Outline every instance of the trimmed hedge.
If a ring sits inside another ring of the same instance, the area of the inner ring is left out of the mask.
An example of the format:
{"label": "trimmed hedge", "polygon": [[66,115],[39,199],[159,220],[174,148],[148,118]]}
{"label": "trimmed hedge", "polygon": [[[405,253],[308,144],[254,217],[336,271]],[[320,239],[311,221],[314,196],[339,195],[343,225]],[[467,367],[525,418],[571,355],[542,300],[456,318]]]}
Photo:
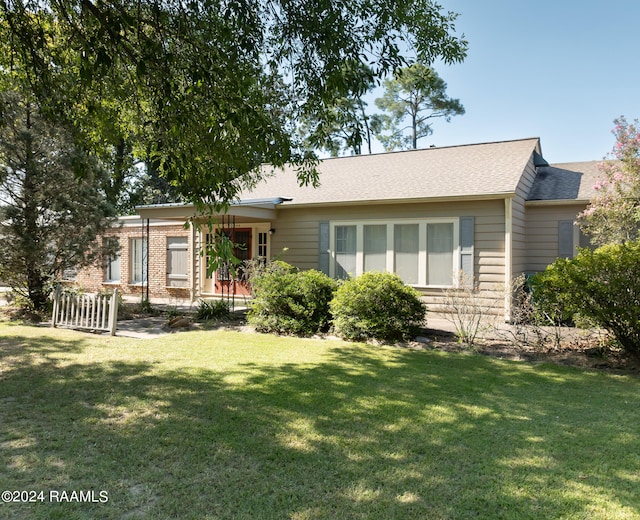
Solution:
{"label": "trimmed hedge", "polygon": [[374,339],[382,341],[393,341],[407,339],[416,335],[420,328],[425,322],[426,306],[420,299],[418,292],[410,286],[405,285],[397,275],[389,273],[368,272],[358,277],[347,280],[339,286],[334,298],[330,303],[335,333],[344,339],[353,340],[361,340]]}
{"label": "trimmed hedge", "polygon": [[337,282],[317,270],[299,271],[282,261],[277,261],[250,279],[254,296],[247,315],[248,322],[259,331],[307,336],[328,330],[330,323],[329,303],[337,286]]}

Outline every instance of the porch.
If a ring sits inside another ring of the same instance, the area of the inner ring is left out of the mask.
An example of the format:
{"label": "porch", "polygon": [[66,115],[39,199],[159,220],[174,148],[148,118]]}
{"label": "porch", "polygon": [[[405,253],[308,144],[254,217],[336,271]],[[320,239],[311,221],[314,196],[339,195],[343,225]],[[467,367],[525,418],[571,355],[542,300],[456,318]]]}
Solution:
{"label": "porch", "polygon": [[[202,214],[191,204],[165,204],[136,207],[141,221],[142,258],[140,262],[145,268],[146,274],[141,277],[140,292],[133,296],[170,305],[177,303],[181,305],[191,304],[201,298],[223,298],[245,303],[250,294],[248,283],[248,267],[252,261],[265,261],[271,257],[271,236],[275,231],[273,224],[276,220],[276,207],[287,199],[276,198],[272,199],[255,199],[239,201],[231,205],[225,214]],[[189,232],[184,241],[173,249],[168,236],[166,240],[166,291],[161,294],[154,290],[154,277],[164,277],[165,273],[155,273],[153,266],[161,263],[153,256],[160,253],[150,243],[149,222],[160,221],[180,223]],[[215,269],[211,266],[218,254],[216,245],[219,237],[228,240],[232,245],[232,253],[240,262],[236,267],[219,261]]]}

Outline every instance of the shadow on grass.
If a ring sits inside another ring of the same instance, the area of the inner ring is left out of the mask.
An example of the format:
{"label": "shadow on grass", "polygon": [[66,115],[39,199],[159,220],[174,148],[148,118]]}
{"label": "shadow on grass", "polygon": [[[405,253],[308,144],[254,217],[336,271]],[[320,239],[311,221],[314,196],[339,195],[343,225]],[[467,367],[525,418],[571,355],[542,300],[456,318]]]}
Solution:
{"label": "shadow on grass", "polygon": [[[535,518],[639,515],[640,443],[636,421],[640,400],[636,381],[550,367],[529,367],[466,355],[374,349],[355,346],[334,348],[325,363],[270,366],[254,364],[237,365],[234,372],[192,369],[166,371],[152,361],[95,364],[21,363],[0,377],[1,480],[3,489],[107,490],[108,504],[3,504],[0,516],[8,518],[399,518]],[[30,346],[33,353],[82,347],[48,341]]]}
{"label": "shadow on grass", "polygon": [[[18,366],[24,368],[34,365],[49,365],[56,366],[58,361],[50,356],[56,356],[62,353],[70,353],[77,354],[82,352],[89,345],[90,336],[77,335],[76,339],[55,340],[45,334],[39,335],[35,333],[31,335],[10,334],[4,337],[0,336],[0,378],[3,371],[2,366],[4,365],[4,370],[14,369]],[[36,331],[41,327],[29,327],[30,330]],[[5,324],[4,327],[12,327]]]}

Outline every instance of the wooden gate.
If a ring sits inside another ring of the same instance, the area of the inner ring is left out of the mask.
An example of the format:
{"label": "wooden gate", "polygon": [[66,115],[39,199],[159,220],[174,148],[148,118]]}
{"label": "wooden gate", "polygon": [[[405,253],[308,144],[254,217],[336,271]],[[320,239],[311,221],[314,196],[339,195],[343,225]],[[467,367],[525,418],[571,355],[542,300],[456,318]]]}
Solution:
{"label": "wooden gate", "polygon": [[51,327],[63,326],[80,329],[108,331],[112,336],[116,334],[118,303],[117,289],[110,295],[96,295],[84,294],[78,295],[62,293],[61,287],[57,286],[54,297]]}

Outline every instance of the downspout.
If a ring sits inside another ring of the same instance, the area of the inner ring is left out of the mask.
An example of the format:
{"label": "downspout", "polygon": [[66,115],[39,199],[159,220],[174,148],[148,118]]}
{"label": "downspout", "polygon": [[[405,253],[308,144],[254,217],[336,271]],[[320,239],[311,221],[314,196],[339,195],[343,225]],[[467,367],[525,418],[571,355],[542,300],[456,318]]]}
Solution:
{"label": "downspout", "polygon": [[513,225],[512,220],[512,198],[505,198],[505,252],[504,256],[505,266],[505,280],[504,312],[505,322],[511,322],[511,307],[512,303],[511,298],[511,287],[513,263],[512,260],[513,248],[512,229]]}
{"label": "downspout", "polygon": [[[145,226],[144,219],[141,219],[141,245],[140,249],[141,257],[140,259],[141,263],[141,276],[142,278],[140,288],[141,286],[141,304],[145,303],[144,302],[144,270],[143,272],[144,264],[144,244],[146,243],[145,238]],[[132,269],[130,269],[131,273],[130,277],[134,278],[134,283],[136,282],[134,277],[135,271],[135,262]]]}
{"label": "downspout", "polygon": [[189,274],[190,279],[189,286],[190,302],[194,302],[196,289],[196,284],[199,279],[196,272],[197,265],[196,258],[199,248],[196,247],[196,228],[193,222],[191,220],[189,223],[190,237],[189,243],[190,247],[190,251],[191,267]]}
{"label": "downspout", "polygon": [[146,298],[147,304],[149,301],[149,272],[150,240],[149,236],[150,224],[150,219],[147,219],[146,228],[146,263],[145,267],[146,273]]}

